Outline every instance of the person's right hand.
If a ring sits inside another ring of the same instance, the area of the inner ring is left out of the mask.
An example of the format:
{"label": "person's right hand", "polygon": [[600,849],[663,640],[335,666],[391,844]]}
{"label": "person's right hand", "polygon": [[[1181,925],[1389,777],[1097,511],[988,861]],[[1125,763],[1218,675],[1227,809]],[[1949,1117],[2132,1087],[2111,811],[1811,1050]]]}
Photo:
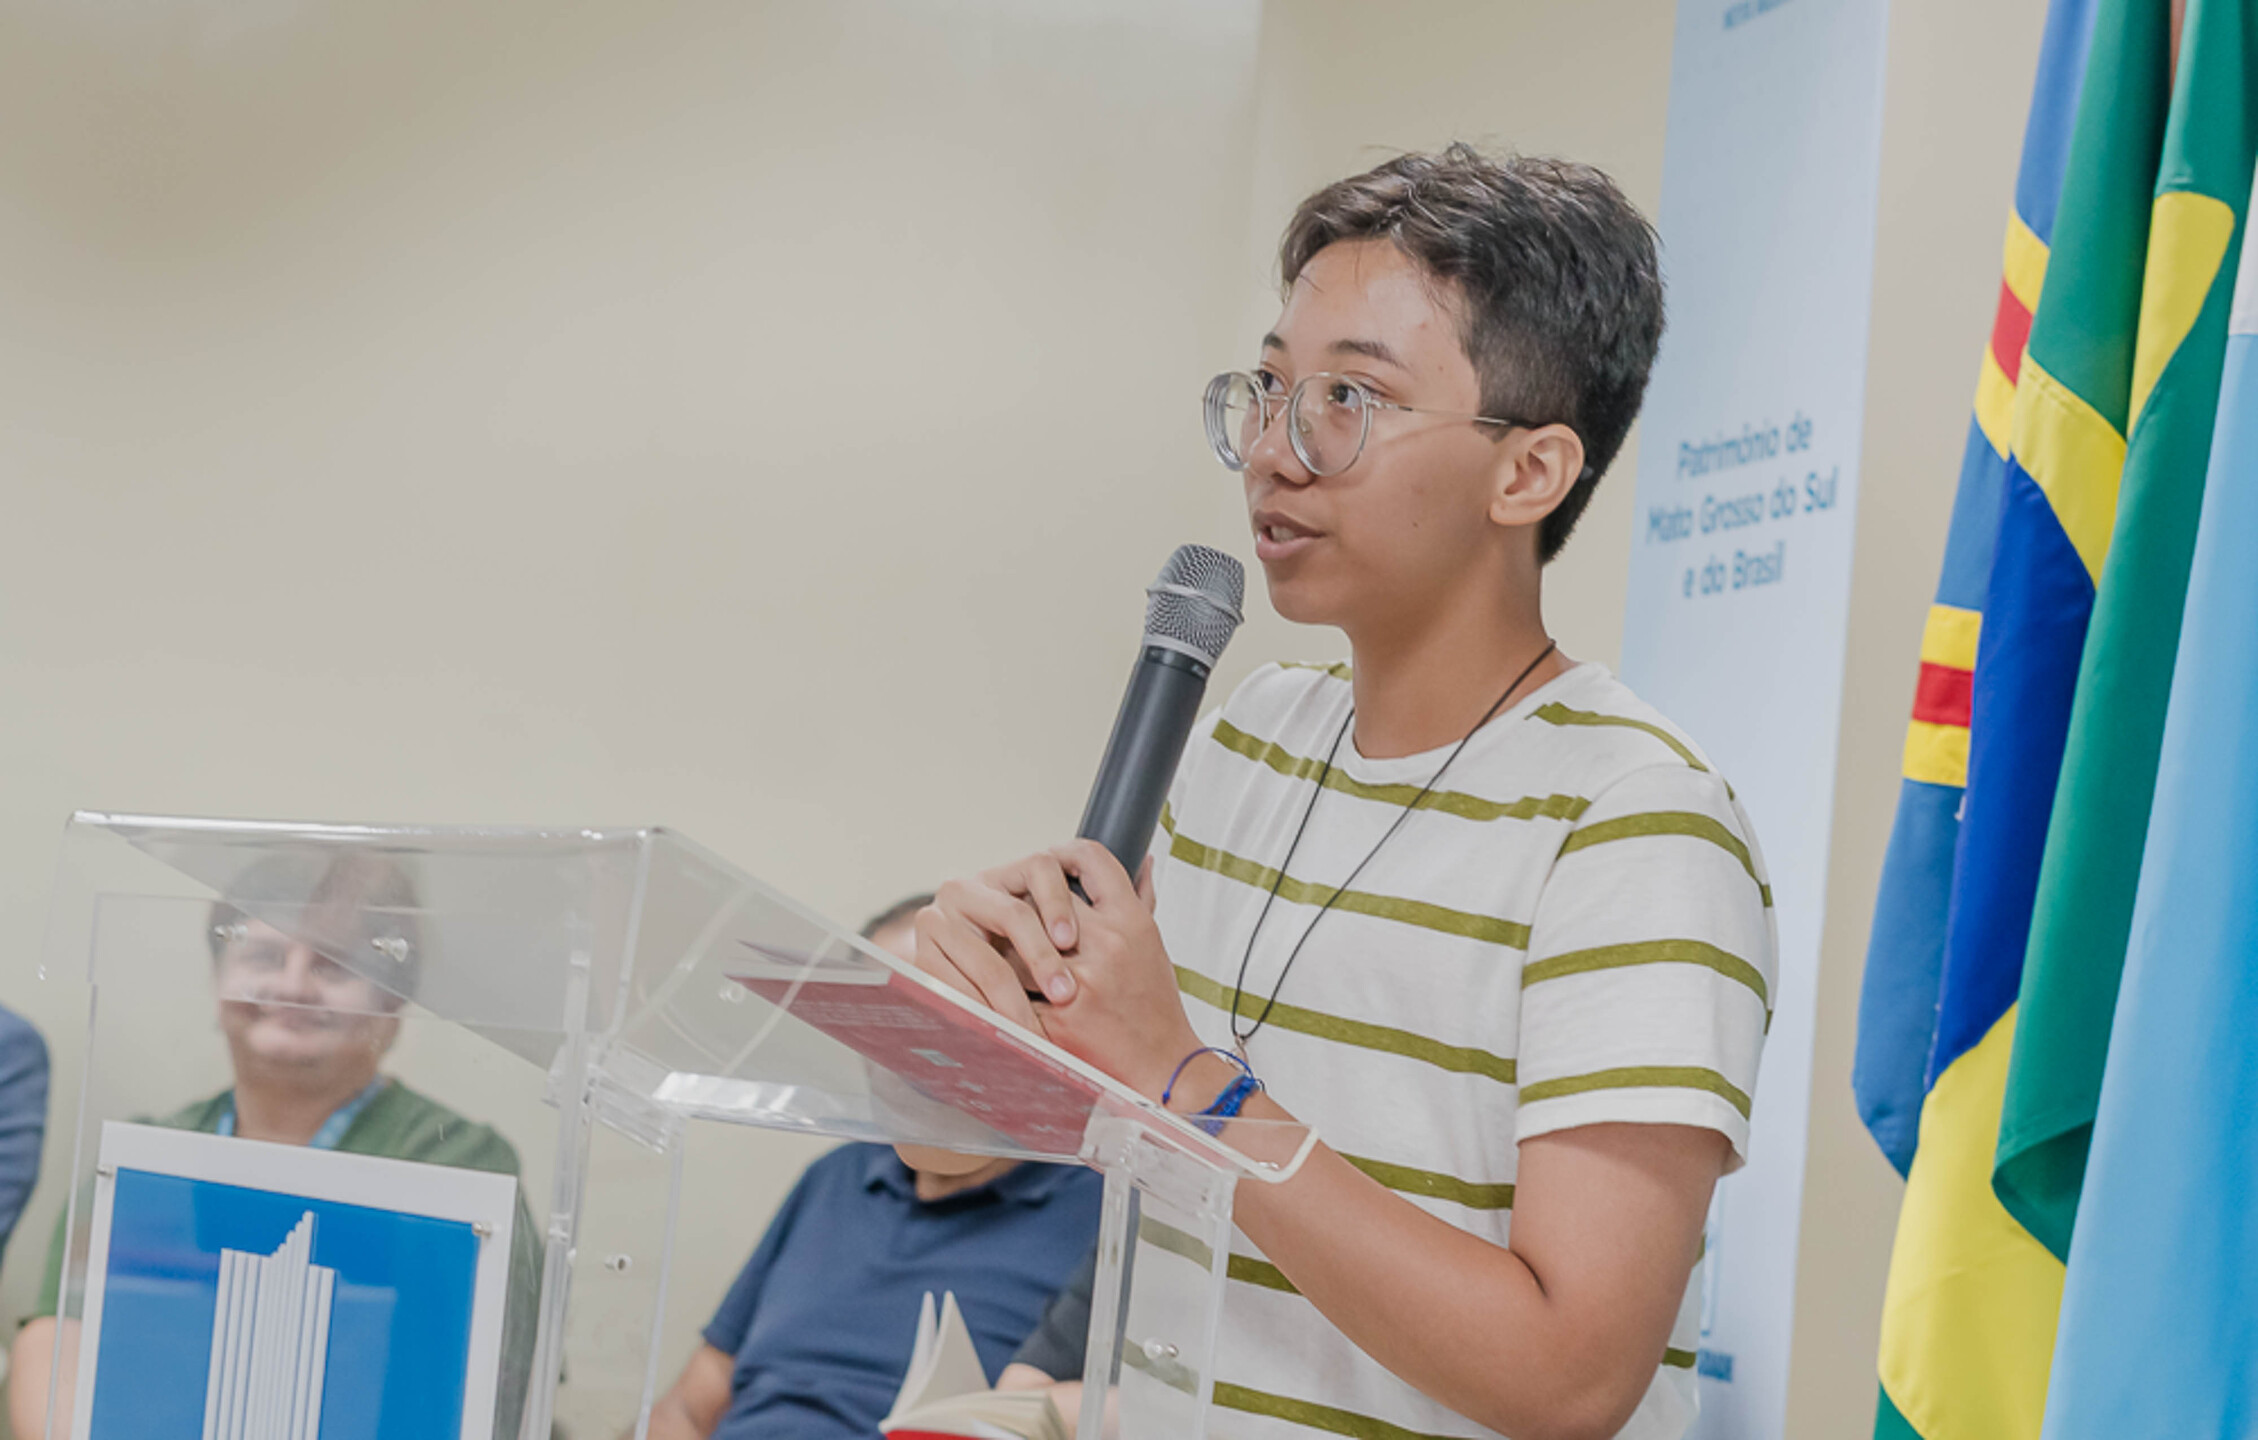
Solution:
{"label": "person's right hand", "polygon": [[1033,1003],[1042,996],[1039,977],[1046,977],[1071,995],[1072,982],[1060,951],[1075,944],[1071,921],[1049,932],[1031,899],[1028,872],[1039,856],[943,884],[933,902],[915,915],[915,961],[920,969],[1033,1032],[1047,1034]]}
{"label": "person's right hand", "polygon": [[1093,841],[1081,840],[942,888],[934,904],[917,916],[919,966],[1151,1098],[1159,1099],[1173,1074],[1201,1045],[1183,1007],[1173,966],[1154,918],[1149,865],[1143,885],[1133,882],[1112,854]]}

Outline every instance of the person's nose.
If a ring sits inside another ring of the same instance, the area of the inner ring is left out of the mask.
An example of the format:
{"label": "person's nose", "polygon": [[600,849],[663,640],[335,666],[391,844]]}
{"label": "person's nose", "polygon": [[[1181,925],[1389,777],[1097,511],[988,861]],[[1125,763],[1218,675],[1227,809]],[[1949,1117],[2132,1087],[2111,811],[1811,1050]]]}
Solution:
{"label": "person's nose", "polygon": [[1281,397],[1273,410],[1266,413],[1265,424],[1248,453],[1245,471],[1250,480],[1300,488],[1313,483],[1316,479],[1291,443],[1289,427],[1294,423],[1290,397]]}
{"label": "person's nose", "polygon": [[286,952],[283,964],[273,977],[268,996],[271,1001],[310,1005],[319,1003],[321,991],[318,981],[318,968],[326,963],[311,946],[301,942],[292,944]]}

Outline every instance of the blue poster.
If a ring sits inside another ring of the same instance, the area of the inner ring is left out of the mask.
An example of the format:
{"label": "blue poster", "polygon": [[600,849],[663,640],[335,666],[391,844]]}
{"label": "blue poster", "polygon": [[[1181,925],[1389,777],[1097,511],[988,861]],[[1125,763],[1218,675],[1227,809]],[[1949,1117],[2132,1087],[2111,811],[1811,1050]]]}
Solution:
{"label": "blue poster", "polygon": [[461,1432],[480,1240],[472,1224],[123,1168],[115,1179],[91,1431],[94,1440],[201,1440],[267,1433],[312,1440],[432,1440]]}

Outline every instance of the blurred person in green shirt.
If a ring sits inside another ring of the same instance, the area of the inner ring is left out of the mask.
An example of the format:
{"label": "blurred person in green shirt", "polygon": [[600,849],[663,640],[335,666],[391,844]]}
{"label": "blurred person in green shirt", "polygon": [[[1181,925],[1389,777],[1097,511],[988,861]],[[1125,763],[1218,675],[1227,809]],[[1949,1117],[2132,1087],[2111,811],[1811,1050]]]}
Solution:
{"label": "blurred person in green shirt", "polygon": [[[228,1047],[234,1085],[149,1123],[206,1133],[518,1176],[520,1159],[494,1128],[464,1118],[379,1070],[400,1029],[399,1010],[415,992],[425,953],[415,889],[404,870],[386,858],[348,852],[325,861],[287,854],[256,864],[211,906],[208,930],[219,1023]],[[62,1352],[55,1434],[64,1434],[77,1370],[78,1320],[59,1316],[66,1269],[83,1274],[90,1191],[82,1191],[77,1267],[66,1267],[64,1222],[59,1216],[38,1300],[18,1334],[8,1365],[8,1416],[17,1440],[45,1440],[56,1351]],[[525,1399],[541,1273],[541,1242],[521,1193],[513,1233],[495,1435],[515,1437]],[[329,958],[340,953],[366,957],[380,984]],[[293,936],[248,912],[298,913]]]}

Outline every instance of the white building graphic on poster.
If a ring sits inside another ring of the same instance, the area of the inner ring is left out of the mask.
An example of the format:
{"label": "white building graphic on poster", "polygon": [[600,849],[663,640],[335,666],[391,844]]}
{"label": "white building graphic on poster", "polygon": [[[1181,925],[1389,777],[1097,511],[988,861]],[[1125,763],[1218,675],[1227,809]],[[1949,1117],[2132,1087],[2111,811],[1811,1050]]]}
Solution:
{"label": "white building graphic on poster", "polygon": [[310,1263],[316,1216],[308,1211],[276,1250],[268,1255],[222,1249],[202,1440],[318,1440],[335,1270]]}

